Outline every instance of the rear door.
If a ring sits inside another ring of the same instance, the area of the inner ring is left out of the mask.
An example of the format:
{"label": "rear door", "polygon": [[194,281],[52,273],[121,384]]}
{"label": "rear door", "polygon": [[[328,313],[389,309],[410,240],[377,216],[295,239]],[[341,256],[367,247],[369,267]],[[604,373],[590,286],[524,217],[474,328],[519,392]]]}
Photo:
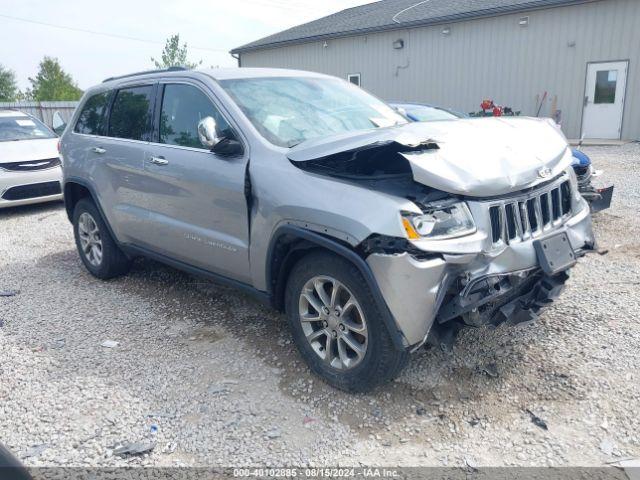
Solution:
{"label": "rear door", "polygon": [[160,83],[158,90],[154,138],[148,149],[144,163],[148,187],[154,193],[146,198],[145,207],[153,221],[149,243],[156,251],[186,263],[244,282],[250,283],[248,248],[249,236],[247,206],[245,196],[245,175],[248,158],[246,154],[230,157],[217,155],[200,143],[197,130],[199,121],[209,116],[214,118],[222,135],[230,135],[233,130],[208,88],[197,81]]}
{"label": "rear door", "polygon": [[108,119],[104,135],[92,138],[87,153],[87,164],[92,181],[100,197],[100,202],[120,243],[143,243],[148,236],[147,232],[149,220],[143,200],[148,190],[144,173],[144,156],[151,134],[156,85],[152,82],[122,87],[113,92],[108,113]]}

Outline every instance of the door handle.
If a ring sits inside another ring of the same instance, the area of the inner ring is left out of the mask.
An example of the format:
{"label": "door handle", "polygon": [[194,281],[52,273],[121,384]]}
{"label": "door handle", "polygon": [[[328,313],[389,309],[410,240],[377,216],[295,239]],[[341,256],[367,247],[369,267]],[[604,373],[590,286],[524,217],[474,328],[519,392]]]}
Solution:
{"label": "door handle", "polygon": [[158,157],[152,156],[149,161],[155,165],[163,166],[168,164],[169,163],[166,159],[162,157]]}
{"label": "door handle", "polygon": [[584,106],[586,107],[588,105],[589,101],[589,96],[585,96],[584,99]]}
{"label": "door handle", "polygon": [[102,154],[106,153],[106,150],[104,148],[98,147],[93,147],[92,146],[91,151],[98,154]]}

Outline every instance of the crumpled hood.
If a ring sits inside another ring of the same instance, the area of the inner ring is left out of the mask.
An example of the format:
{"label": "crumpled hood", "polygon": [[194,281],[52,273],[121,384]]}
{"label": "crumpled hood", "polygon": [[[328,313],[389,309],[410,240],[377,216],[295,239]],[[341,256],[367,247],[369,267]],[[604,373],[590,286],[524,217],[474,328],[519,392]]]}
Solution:
{"label": "crumpled hood", "polygon": [[[534,186],[558,175],[571,165],[572,156],[566,140],[560,131],[546,119],[520,117],[465,119],[451,121],[412,123],[400,126],[336,136],[325,139],[311,140],[290,149],[287,157],[294,162],[302,162],[324,158],[344,152],[385,146],[394,143],[407,149],[399,152],[409,163],[415,181],[430,187],[455,194],[480,197],[502,195]],[[432,147],[421,150],[414,147],[428,144]],[[432,148],[434,143],[439,148]]]}

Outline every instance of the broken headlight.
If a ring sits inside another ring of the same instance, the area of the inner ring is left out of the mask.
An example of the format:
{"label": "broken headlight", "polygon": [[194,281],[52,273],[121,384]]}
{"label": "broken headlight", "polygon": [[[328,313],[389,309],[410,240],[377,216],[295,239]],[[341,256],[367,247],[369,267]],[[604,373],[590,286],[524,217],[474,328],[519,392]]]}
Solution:
{"label": "broken headlight", "polygon": [[455,202],[432,204],[424,206],[422,215],[405,213],[402,217],[403,225],[407,234],[408,238],[413,240],[422,238],[435,239],[444,239],[458,237],[474,233],[476,231],[476,227],[469,209],[466,202]]}

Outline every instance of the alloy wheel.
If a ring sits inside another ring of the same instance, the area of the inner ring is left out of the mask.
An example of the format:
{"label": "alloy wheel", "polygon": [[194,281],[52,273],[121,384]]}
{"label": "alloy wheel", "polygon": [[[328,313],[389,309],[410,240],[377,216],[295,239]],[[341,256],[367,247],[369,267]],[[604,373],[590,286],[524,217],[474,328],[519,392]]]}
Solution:
{"label": "alloy wheel", "polygon": [[307,340],[315,352],[322,360],[326,364],[336,369],[343,370],[352,368],[359,364],[364,358],[367,350],[368,340],[368,332],[366,320],[361,307],[354,295],[344,284],[329,276],[315,276],[305,284],[299,298],[299,318],[302,324],[302,328]]}
{"label": "alloy wheel", "polygon": [[95,267],[99,267],[102,262],[103,254],[103,247],[102,240],[99,229],[95,220],[88,212],[84,212],[79,216],[78,223],[78,231],[80,243],[83,253],[88,262]]}

